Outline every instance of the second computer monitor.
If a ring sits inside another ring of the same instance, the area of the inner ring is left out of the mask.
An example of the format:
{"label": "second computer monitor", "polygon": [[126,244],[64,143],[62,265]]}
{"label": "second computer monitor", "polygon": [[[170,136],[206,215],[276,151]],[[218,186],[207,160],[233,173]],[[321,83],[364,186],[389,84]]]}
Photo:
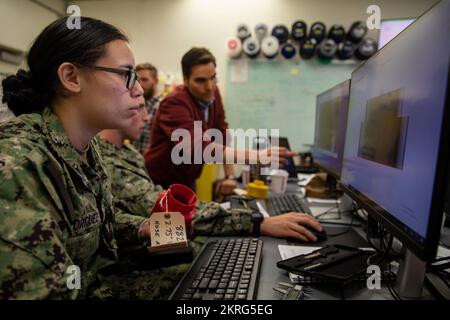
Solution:
{"label": "second computer monitor", "polygon": [[380,49],[386,44],[394,38],[402,31],[406,28],[413,22],[414,22],[415,18],[404,18],[402,19],[382,19],[381,22],[379,33],[378,41]]}
{"label": "second computer monitor", "polygon": [[347,80],[318,95],[316,101],[315,135],[313,153],[314,163],[322,169],[338,178],[341,172],[346,130],[348,109],[348,104],[350,85],[350,80]]}

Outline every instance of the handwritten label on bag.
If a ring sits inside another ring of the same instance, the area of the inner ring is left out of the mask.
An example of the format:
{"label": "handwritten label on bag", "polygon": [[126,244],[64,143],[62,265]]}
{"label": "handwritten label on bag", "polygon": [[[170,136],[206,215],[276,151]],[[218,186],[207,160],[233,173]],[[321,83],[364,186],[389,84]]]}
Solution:
{"label": "handwritten label on bag", "polygon": [[150,222],[151,246],[147,248],[151,252],[159,251],[171,248],[184,247],[188,246],[184,216],[178,212],[154,212],[150,217]]}

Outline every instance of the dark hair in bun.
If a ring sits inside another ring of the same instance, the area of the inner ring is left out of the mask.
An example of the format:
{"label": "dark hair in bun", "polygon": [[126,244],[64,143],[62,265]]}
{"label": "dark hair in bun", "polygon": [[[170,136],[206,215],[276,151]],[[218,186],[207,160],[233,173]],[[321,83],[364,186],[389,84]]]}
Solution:
{"label": "dark hair in bun", "polygon": [[2,102],[7,103],[10,110],[17,116],[23,113],[28,113],[43,110],[44,104],[34,88],[33,80],[30,72],[20,69],[15,76],[10,76],[2,81],[3,89],[3,97]]}
{"label": "dark hair in bun", "polygon": [[107,23],[96,19],[85,17],[80,18],[80,29],[69,29],[66,24],[67,16],[53,22],[43,30],[34,42],[27,56],[29,71],[19,70],[16,75],[9,76],[2,81],[3,91],[3,101],[16,116],[26,113],[41,112],[45,106],[50,106],[55,98],[59,82],[57,72],[60,65],[65,62],[81,65],[91,66],[105,54],[105,45],[114,40],[128,41],[128,37],[115,27]]}

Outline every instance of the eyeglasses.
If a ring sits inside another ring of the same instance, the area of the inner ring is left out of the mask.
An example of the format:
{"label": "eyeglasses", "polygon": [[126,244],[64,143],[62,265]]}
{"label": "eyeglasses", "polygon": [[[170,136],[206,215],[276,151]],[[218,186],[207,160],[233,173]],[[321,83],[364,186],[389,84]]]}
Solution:
{"label": "eyeglasses", "polygon": [[109,72],[119,74],[123,76],[126,76],[127,78],[126,86],[128,90],[132,90],[139,79],[139,77],[135,71],[136,70],[128,69],[123,69],[113,68],[98,66],[80,66],[94,69],[96,70]]}

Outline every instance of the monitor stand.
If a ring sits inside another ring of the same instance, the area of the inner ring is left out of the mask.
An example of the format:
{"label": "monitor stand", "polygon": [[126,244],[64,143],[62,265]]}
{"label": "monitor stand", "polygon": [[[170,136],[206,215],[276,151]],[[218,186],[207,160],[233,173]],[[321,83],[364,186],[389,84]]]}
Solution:
{"label": "monitor stand", "polygon": [[419,258],[409,250],[404,247],[401,250],[405,252],[404,259],[400,264],[399,269],[397,276],[397,290],[399,295],[404,298],[417,299],[422,297],[422,293],[424,282],[426,270],[426,262]]}
{"label": "monitor stand", "polygon": [[338,181],[336,177],[331,174],[327,173],[326,175],[326,179],[325,183],[326,193],[336,200],[338,200],[341,195],[342,195],[342,191],[338,190],[337,185],[338,187]]}
{"label": "monitor stand", "polygon": [[353,199],[344,192],[341,198],[340,205],[339,203],[339,208],[341,212],[351,212],[354,210]]}

